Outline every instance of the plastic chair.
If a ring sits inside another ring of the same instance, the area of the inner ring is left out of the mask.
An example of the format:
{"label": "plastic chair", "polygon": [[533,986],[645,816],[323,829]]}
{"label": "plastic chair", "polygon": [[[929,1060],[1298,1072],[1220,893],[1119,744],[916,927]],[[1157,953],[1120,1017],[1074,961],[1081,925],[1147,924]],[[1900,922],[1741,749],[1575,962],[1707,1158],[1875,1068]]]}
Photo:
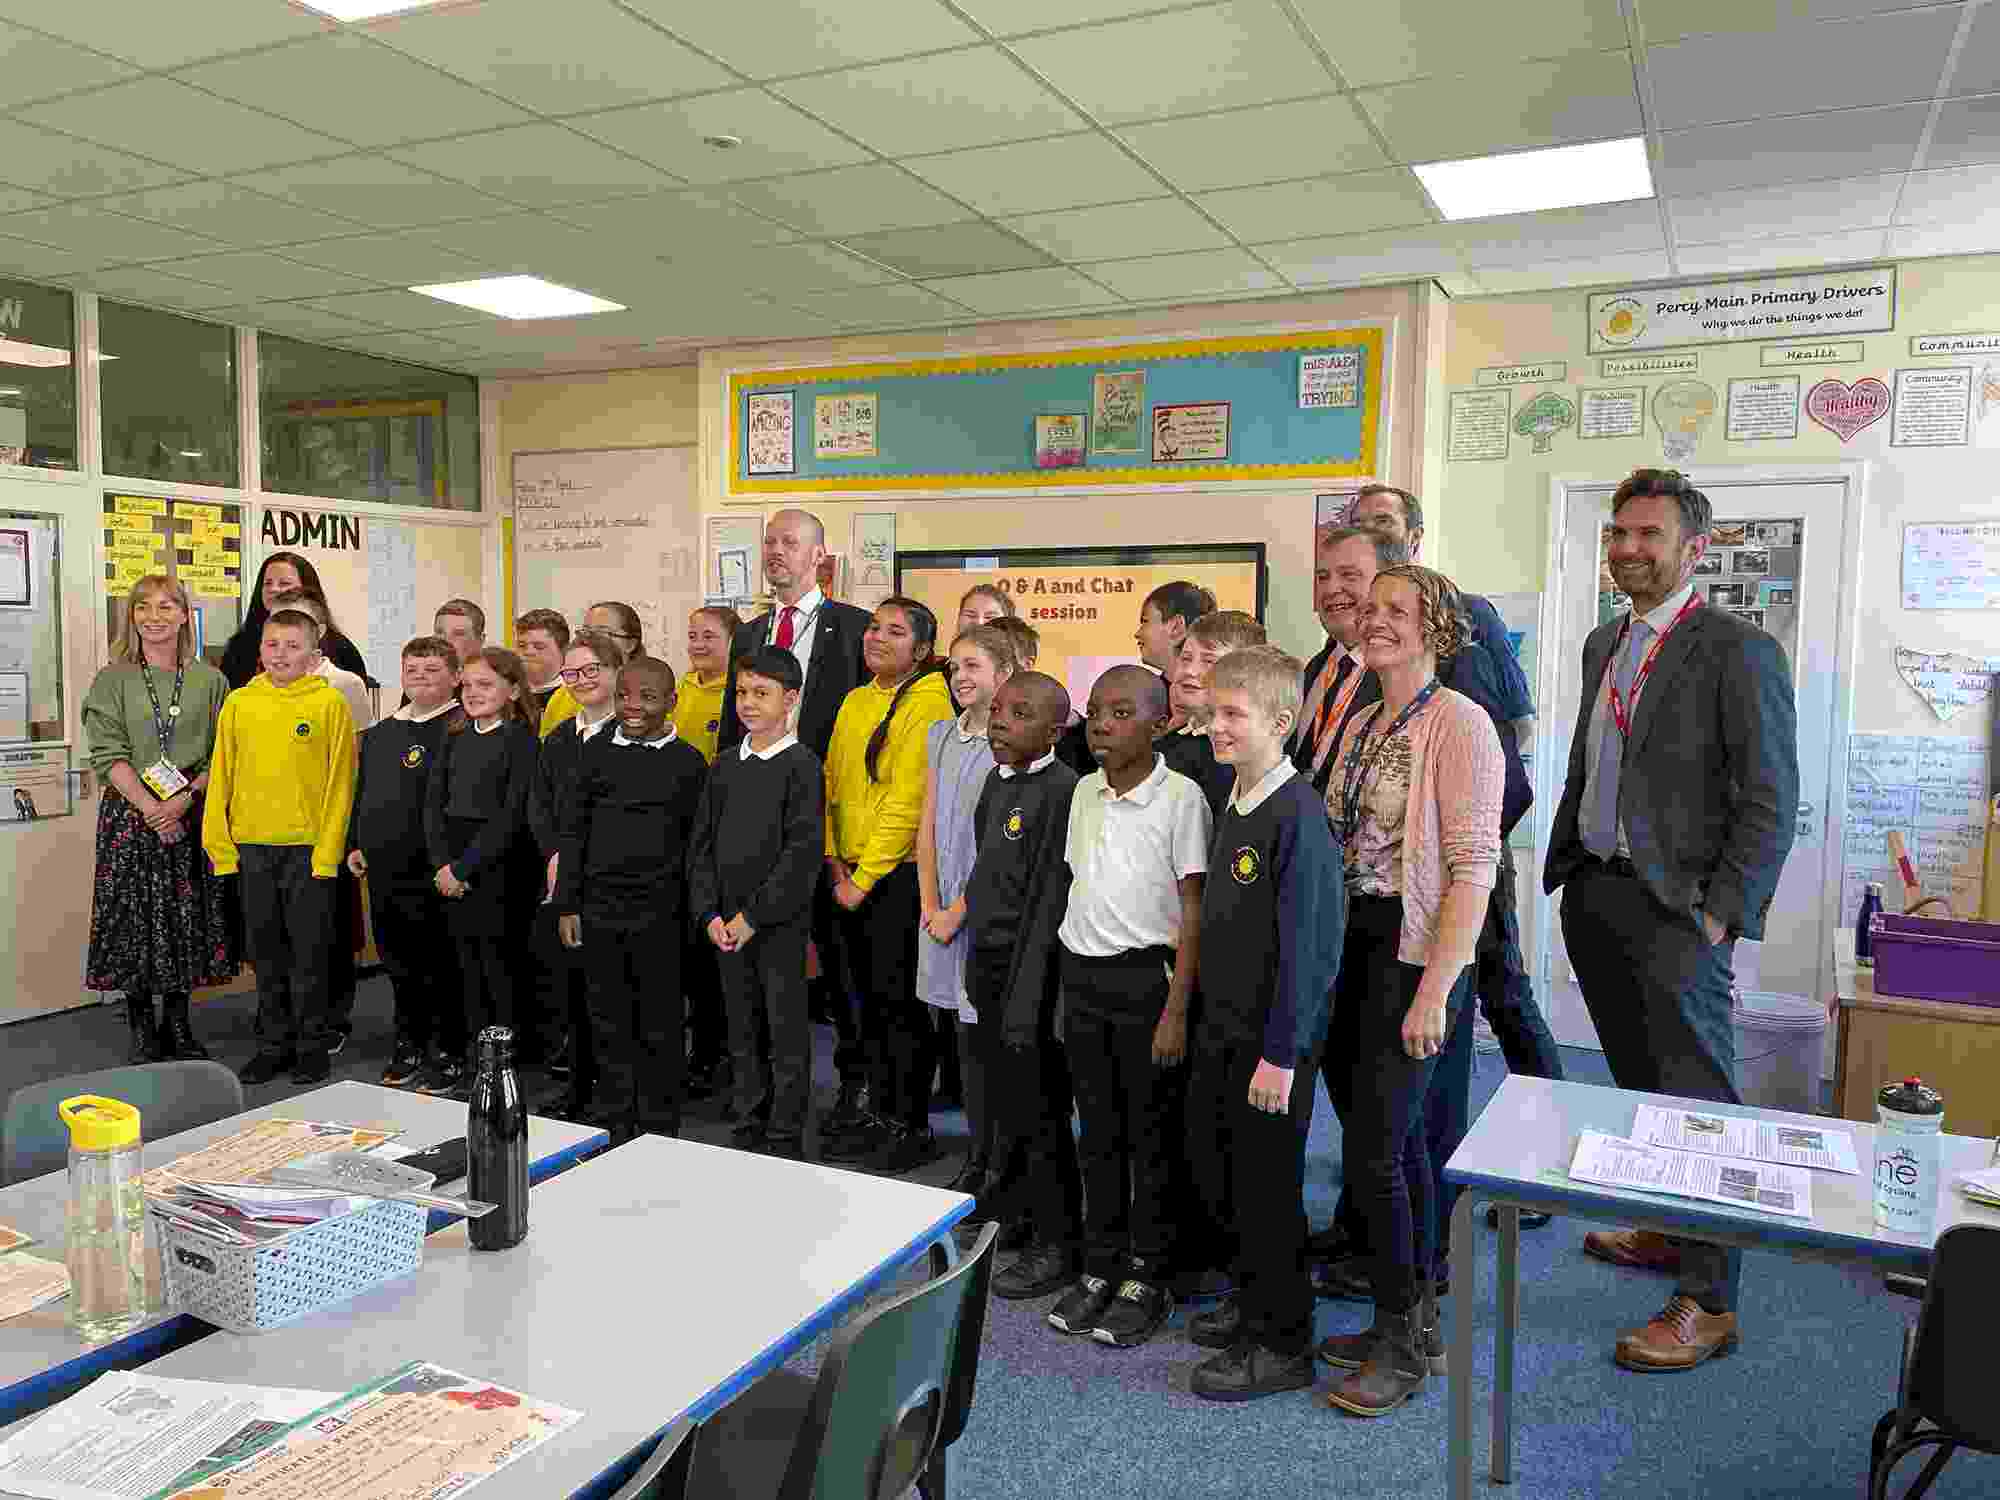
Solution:
{"label": "plastic chair", "polygon": [[685,1422],[667,1431],[632,1478],[615,1493],[611,1500],[681,1500],[687,1492],[689,1474],[700,1426]]}
{"label": "plastic chair", "polygon": [[67,1167],[68,1133],[56,1113],[60,1101],[84,1093],[120,1099],[140,1110],[143,1136],[149,1142],[241,1113],[244,1107],[241,1083],[230,1069],[213,1061],[181,1060],[108,1069],[42,1082],[18,1090],[8,1099],[0,1139],[4,1141],[4,1169],[0,1181],[10,1184]]}
{"label": "plastic chair", "polygon": [[[775,1371],[706,1425],[692,1469],[693,1493],[741,1497],[774,1493],[778,1500],[897,1500],[914,1490],[928,1500],[946,1500],[946,1453],[966,1428],[975,1385],[999,1225],[989,1224],[966,1259],[949,1268],[943,1247],[931,1249],[931,1280],[858,1316],[832,1338],[815,1382]],[[758,1447],[786,1449],[782,1476],[774,1486],[753,1476]]]}
{"label": "plastic chair", "polygon": [[1960,1447],[1987,1454],[2000,1454],[2000,1404],[1993,1399],[1989,1356],[2000,1333],[2000,1304],[1990,1291],[2000,1275],[2000,1228],[1960,1224],[1937,1239],[1922,1311],[1915,1328],[1905,1335],[1898,1404],[1877,1423],[1871,1442],[1870,1500],[1885,1500],[1892,1471],[1906,1457],[1924,1447],[1936,1448],[1903,1500],[1919,1500]]}

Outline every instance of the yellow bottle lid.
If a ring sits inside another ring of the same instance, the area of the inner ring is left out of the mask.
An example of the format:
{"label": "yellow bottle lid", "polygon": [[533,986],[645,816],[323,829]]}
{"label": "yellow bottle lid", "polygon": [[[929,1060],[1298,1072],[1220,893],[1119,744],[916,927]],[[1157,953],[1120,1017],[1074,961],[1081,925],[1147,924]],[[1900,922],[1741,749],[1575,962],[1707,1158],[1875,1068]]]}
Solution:
{"label": "yellow bottle lid", "polygon": [[138,1109],[126,1103],[101,1096],[85,1095],[63,1100],[57,1110],[70,1132],[72,1146],[78,1149],[95,1151],[110,1150],[137,1144],[140,1138],[141,1115]]}

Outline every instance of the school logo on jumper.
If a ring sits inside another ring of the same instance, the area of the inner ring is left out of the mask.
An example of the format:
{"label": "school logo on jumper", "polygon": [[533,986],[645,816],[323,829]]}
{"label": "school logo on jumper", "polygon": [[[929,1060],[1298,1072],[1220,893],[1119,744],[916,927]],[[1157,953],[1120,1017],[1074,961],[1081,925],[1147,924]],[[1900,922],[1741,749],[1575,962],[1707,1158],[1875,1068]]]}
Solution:
{"label": "school logo on jumper", "polygon": [[1261,871],[1261,861],[1255,849],[1245,845],[1232,856],[1229,867],[1231,875],[1241,885],[1248,886],[1256,883]]}
{"label": "school logo on jumper", "polygon": [[295,725],[294,734],[299,739],[308,739],[311,735],[311,725],[305,721],[300,721]]}
{"label": "school logo on jumper", "polygon": [[402,763],[408,768],[419,768],[425,761],[425,751],[422,745],[413,744],[407,749],[402,758]]}
{"label": "school logo on jumper", "polygon": [[1003,824],[1003,834],[1008,840],[1017,841],[1022,837],[1024,829],[1024,816],[1021,808],[1017,807],[1009,812]]}
{"label": "school logo on jumper", "polygon": [[719,719],[711,719],[705,726],[706,732],[711,733],[717,732],[719,728]]}

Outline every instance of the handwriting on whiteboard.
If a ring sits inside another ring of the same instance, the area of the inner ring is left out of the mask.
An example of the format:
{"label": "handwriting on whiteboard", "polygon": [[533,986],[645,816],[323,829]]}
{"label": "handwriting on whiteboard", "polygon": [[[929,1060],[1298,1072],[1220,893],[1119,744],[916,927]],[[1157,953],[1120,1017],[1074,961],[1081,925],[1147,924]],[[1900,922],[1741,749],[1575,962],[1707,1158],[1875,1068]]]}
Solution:
{"label": "handwriting on whiteboard", "polygon": [[1850,735],[1846,816],[1843,826],[1842,917],[1852,920],[1866,881],[1882,881],[1889,892],[1901,889],[1886,853],[1886,836],[1892,829],[1904,834],[1926,895],[1949,899],[1955,914],[1975,915],[1978,907],[1988,773],[1986,743],[1976,738],[1858,733]]}

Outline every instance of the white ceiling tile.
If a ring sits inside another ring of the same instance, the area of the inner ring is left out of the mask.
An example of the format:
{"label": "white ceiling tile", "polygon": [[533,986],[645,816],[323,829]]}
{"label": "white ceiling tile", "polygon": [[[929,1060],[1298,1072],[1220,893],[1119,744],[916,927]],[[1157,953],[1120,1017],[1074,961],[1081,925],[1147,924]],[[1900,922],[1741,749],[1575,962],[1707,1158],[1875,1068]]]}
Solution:
{"label": "white ceiling tile", "polygon": [[731,0],[727,3],[690,3],[686,0],[629,0],[632,6],[750,77],[769,78],[943,49],[979,40],[978,34],[936,0],[868,0],[860,4],[829,5],[820,0]]}
{"label": "white ceiling tile", "polygon": [[1229,245],[1229,237],[1193,208],[1178,198],[1157,198],[1146,201],[1016,217],[1003,221],[1006,227],[1060,259],[1073,261],[1106,259],[1197,250]]}
{"label": "white ceiling tile", "polygon": [[1380,129],[1396,159],[1410,163],[1463,158],[1641,133],[1641,120],[1629,55],[1621,51],[1577,54],[1551,61],[1492,67],[1474,77],[1423,81],[1360,92],[1356,99]]}
{"label": "white ceiling tile", "polygon": [[603,108],[729,85],[733,80],[723,69],[606,0],[487,0],[481,5],[411,13],[380,24],[370,32],[384,42],[534,110],[556,114]]}
{"label": "white ceiling tile", "polygon": [[[2000,160],[2000,95],[1946,102],[1939,108],[1933,134],[1922,165],[1927,168],[1956,167]],[[10,173],[16,181],[24,180]]]}
{"label": "white ceiling tile", "polygon": [[1766,239],[1679,247],[1675,257],[1683,275],[1705,275],[1873,260],[1883,254],[1884,232],[1880,228],[1829,234],[1773,237]]}
{"label": "white ceiling tile", "polygon": [[5,235],[0,235],[0,275],[11,274],[30,278],[66,274],[76,270],[82,259],[73,252]]}
{"label": "white ceiling tile", "polygon": [[1973,222],[1987,215],[2000,214],[2000,165],[1990,164],[1949,170],[1915,172],[1908,175],[1895,217],[1898,224],[1919,224],[1935,222]]}
{"label": "white ceiling tile", "polygon": [[1887,225],[1895,208],[1904,179],[1903,174],[1885,174],[1872,177],[1796,183],[1675,198],[1669,201],[1674,237],[1682,245],[1789,233],[1828,232],[1859,227]]}
{"label": "white ceiling tile", "polygon": [[238,305],[210,310],[208,316],[218,321],[252,326],[303,339],[324,339],[383,331],[366,324],[299,303],[272,302]]}
{"label": "white ceiling tile", "polygon": [[1131,300],[1155,300],[1284,289],[1284,281],[1250,254],[1240,250],[1225,250],[1097,263],[1083,268],[1091,276]]}
{"label": "white ceiling tile", "polygon": [[1461,270],[1455,226],[1441,226],[1431,229],[1320,237],[1259,246],[1260,256],[1296,285],[1355,284],[1380,279],[1403,279],[1457,273]]}
{"label": "white ceiling tile", "polygon": [[1190,192],[1380,167],[1388,160],[1350,98],[1325,97],[1126,127],[1117,133],[1178,187]]}
{"label": "white ceiling tile", "polygon": [[173,260],[157,265],[155,269],[232,288],[238,297],[258,300],[296,298],[370,289],[367,281],[335,271],[308,266],[266,253],[232,252]]}
{"label": "white ceiling tile", "polygon": [[1890,230],[1887,254],[1897,257],[1918,257],[2000,253],[2000,219],[1989,218],[1981,222],[1898,227]]}
{"label": "white ceiling tile", "polygon": [[198,253],[219,248],[217,240],[167,225],[129,218],[84,205],[65,204],[0,217],[0,232],[79,252],[93,264],[114,264]]}
{"label": "white ceiling tile", "polygon": [[1649,48],[1647,58],[1659,128],[1670,130],[1704,124],[1814,111],[1837,99],[1844,107],[1899,103],[1933,97],[1959,21],[1956,6],[1762,33],[1701,37]]}
{"label": "white ceiling tile", "polygon": [[352,233],[352,223],[284,199],[271,197],[223,182],[210,180],[101,199],[92,206],[191,231],[232,245],[250,247],[308,240],[329,234]]}
{"label": "white ceiling tile", "polygon": [[300,305],[357,321],[407,331],[433,330],[477,320],[476,312],[469,318],[467,308],[404,290],[385,290],[322,298],[304,299]]}
{"label": "white ceiling tile", "polygon": [[1118,19],[1162,8],[1161,0],[966,0],[964,7],[978,22],[999,36],[1016,36],[1033,31],[1072,27],[1082,24]]}
{"label": "white ceiling tile", "polygon": [[149,68],[166,68],[211,55],[262,46],[331,29],[332,23],[299,7],[270,0],[200,0],[200,4],[148,4],[141,0],[6,0],[2,9],[7,18]]}
{"label": "white ceiling tile", "polygon": [[744,246],[774,243],[796,238],[795,232],[717,195],[690,191],[667,191],[585,205],[563,207],[555,212],[563,221],[650,247],[656,255],[701,246]]}
{"label": "white ceiling tile", "polygon": [[435,234],[403,234],[350,236],[287,247],[287,258],[361,277],[377,283],[405,286],[474,278],[493,269],[492,258],[444,244]]}
{"label": "white ceiling tile", "polygon": [[49,195],[11,186],[0,186],[0,214],[48,205],[57,201]]}
{"label": "white ceiling tile", "polygon": [[847,70],[774,85],[777,93],[888,156],[977,147],[1075,130],[1086,123],[998,48],[987,47]]}
{"label": "white ceiling tile", "polygon": [[1191,112],[1257,104],[1331,91],[1335,83],[1273,0],[1235,0],[1217,7],[1171,12],[1016,42],[1014,50],[1072,99],[1103,122],[1129,123]]}
{"label": "white ceiling tile", "polygon": [[1765,31],[1815,22],[1931,5],[1936,0],[1635,0],[1647,42],[1656,44],[1690,34]]}
{"label": "white ceiling tile", "polygon": [[438,333],[383,332],[374,334],[338,339],[339,346],[365,353],[448,369],[453,368],[451,362],[472,353],[471,347]]}
{"label": "white ceiling tile", "polygon": [[887,229],[947,223],[968,218],[967,210],[893,165],[879,164],[836,169],[826,172],[734,187],[730,195],[745,206],[791,225],[805,233],[836,236]]}
{"label": "white ceiling tile", "polygon": [[1697,128],[1663,135],[1655,190],[1671,197],[1691,196],[1725,189],[1900,171],[1909,167],[1930,110],[1926,104],[1824,112],[1820,114]]}
{"label": "white ceiling tile", "polygon": [[139,153],[204,175],[233,173],[316,156],[332,156],[344,149],[343,143],[165,78],[153,77],[120,84],[88,94],[43,103],[21,111],[19,117],[112,148]]}
{"label": "white ceiling tile", "polygon": [[1466,297],[1478,295],[1481,290],[1480,285],[1468,273],[1442,271],[1433,273],[1433,279],[1440,288],[1450,296],[1454,298]]}
{"label": "white ceiling tile", "polygon": [[666,174],[556,125],[541,124],[400,148],[392,154],[398,161],[439,174],[525,206],[545,207],[637,193],[666,184]]}
{"label": "white ceiling tile", "polygon": [[28,101],[117,81],[134,71],[127,64],[46,36],[0,23],[0,56],[6,63],[0,74],[0,108],[11,108]]}
{"label": "white ceiling tile", "polygon": [[1495,64],[1624,46],[1627,36],[1617,0],[1524,0],[1508,5],[1467,4],[1464,0],[1401,0],[1393,4],[1355,5],[1346,0],[1299,0],[1300,11],[1350,85],[1362,87],[1428,76],[1478,73]]}
{"label": "white ceiling tile", "polygon": [[1081,274],[1058,268],[1050,268],[948,278],[932,283],[935,290],[986,315],[1020,314],[1118,304],[1119,297]]}
{"label": "white ceiling tile", "polygon": [[1435,222],[1436,217],[1414,176],[1401,167],[1339,176],[1200,194],[1196,200],[1241,240],[1248,242],[1298,238],[1318,234],[1355,233]]}
{"label": "white ceiling tile", "polygon": [[1051,260],[1046,253],[987,223],[967,223],[843,237],[848,248],[915,278],[981,274],[1044,266]]}
{"label": "white ceiling tile", "polygon": [[354,221],[356,225],[388,229],[424,225],[497,212],[508,206],[503,202],[469,187],[370,153],[250,173],[235,179],[240,185]]}
{"label": "white ceiling tile", "polygon": [[1467,221],[1457,225],[1466,265],[1477,273],[1484,266],[1513,266],[1593,255],[1600,256],[1664,249],[1664,241],[1657,201],[1649,199]]}
{"label": "white ceiling tile", "polygon": [[898,284],[810,295],[801,305],[817,314],[844,325],[883,326],[911,323],[932,323],[966,318],[966,309],[926,288],[905,284]]}
{"label": "white ceiling tile", "polygon": [[805,243],[753,249],[720,250],[697,257],[685,256],[673,247],[665,257],[673,276],[689,274],[730,285],[790,293],[839,290],[873,286],[897,280],[896,271],[828,244]]}
{"label": "white ceiling tile", "polygon": [[1494,267],[1479,271],[1475,278],[1483,291],[1500,294],[1589,285],[1619,285],[1667,278],[1672,272],[1665,251],[1572,259],[1519,267]]}
{"label": "white ceiling tile", "polygon": [[189,174],[164,164],[97,147],[66,136],[34,128],[11,120],[0,119],[0,173],[7,182],[44,191],[62,197],[87,197],[183,180]]}
{"label": "white ceiling tile", "polygon": [[2000,90],[2000,14],[1988,3],[1975,11],[1970,32],[1957,58],[1951,82],[1951,92],[1955,94],[1977,93]]}
{"label": "white ceiling tile", "polygon": [[904,167],[984,213],[997,215],[1059,209],[1147,196],[1161,191],[1157,179],[1112,142],[1097,134],[1079,134],[904,160]]}
{"label": "white ceiling tile", "polygon": [[199,65],[175,75],[181,80],[332,136],[371,146],[517,124],[532,118],[525,111],[356,34],[341,34],[309,39],[279,48]]}
{"label": "white ceiling tile", "polygon": [[193,311],[216,308],[240,300],[240,293],[222,287],[164,273],[150,267],[123,267],[89,272],[77,278],[78,286],[120,300]]}
{"label": "white ceiling tile", "polygon": [[[800,112],[758,89],[740,89],[590,115],[568,121],[571,127],[694,183],[720,183],[846,165],[869,159],[869,153]],[[704,137],[718,134],[739,137],[741,146],[723,150],[706,143]]]}

